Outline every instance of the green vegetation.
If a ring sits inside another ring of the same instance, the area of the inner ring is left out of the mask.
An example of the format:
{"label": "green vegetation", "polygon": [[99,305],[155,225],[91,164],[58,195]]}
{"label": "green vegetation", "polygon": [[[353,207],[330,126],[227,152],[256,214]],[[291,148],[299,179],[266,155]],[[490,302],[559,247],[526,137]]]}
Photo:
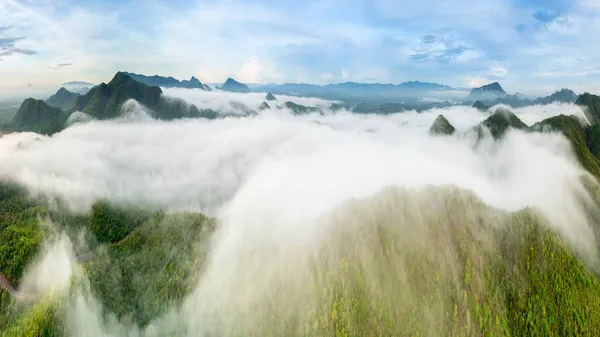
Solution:
{"label": "green vegetation", "polygon": [[573,150],[579,161],[583,167],[596,177],[600,179],[600,168],[599,163],[600,157],[595,156],[591,151],[597,153],[600,142],[598,142],[598,126],[596,125],[590,127],[584,128],[581,121],[574,116],[559,115],[559,116],[552,117],[535,124],[531,128],[532,131],[557,131],[562,132],[565,137],[570,141]]}
{"label": "green vegetation", "polygon": [[590,124],[600,124],[600,96],[594,95],[587,93],[583,93],[585,94],[580,95],[574,104],[584,107],[584,112]]}
{"label": "green vegetation", "polygon": [[[92,251],[80,253],[85,274],[89,280],[91,292],[99,299],[107,311],[122,319],[129,319],[143,326],[170,308],[178,305],[193,286],[204,262],[207,239],[214,229],[214,221],[196,213],[168,214],[161,212],[151,213],[134,208],[122,209],[104,202],[95,203],[88,214],[71,214],[64,209],[50,210],[42,199],[30,199],[24,190],[12,184],[4,183],[0,186],[0,269],[11,283],[19,285],[25,265],[34,259],[44,238],[51,233],[40,223],[47,218],[60,230],[69,234],[74,242],[83,231],[91,235],[90,242]],[[0,290],[0,331],[10,336],[65,336],[62,314],[62,308],[70,302],[69,298],[46,298],[28,305],[20,305],[4,290]]]}
{"label": "green vegetation", "polygon": [[451,124],[444,116],[440,114],[437,117],[433,123],[429,130],[430,134],[439,135],[450,135],[454,133],[455,129]]}
{"label": "green vegetation", "polygon": [[503,108],[498,108],[494,113],[480,124],[480,126],[484,126],[489,129],[492,135],[496,139],[501,138],[507,130],[511,127],[515,129],[524,130],[528,129],[528,126],[519,119],[514,113],[507,109]]}
{"label": "green vegetation", "polygon": [[31,98],[27,98],[21,105],[13,119],[9,127],[11,131],[30,131],[42,134],[50,135],[60,131],[67,119],[67,115],[61,109],[52,107],[46,104],[44,101]]}

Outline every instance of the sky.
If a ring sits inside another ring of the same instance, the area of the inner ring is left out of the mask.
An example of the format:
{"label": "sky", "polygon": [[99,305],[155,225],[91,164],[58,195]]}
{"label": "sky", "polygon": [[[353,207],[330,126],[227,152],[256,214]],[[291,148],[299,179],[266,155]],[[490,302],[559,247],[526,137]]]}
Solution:
{"label": "sky", "polygon": [[323,84],[351,81],[364,82],[397,83],[413,80],[428,81],[459,87],[474,87],[498,80],[508,92],[542,95],[567,86],[577,92],[600,92],[600,0],[316,0],[294,1],[254,0],[0,0],[0,95],[29,90],[55,90],[67,81],[108,82],[118,70],[188,79],[193,75],[206,83],[219,83],[230,77],[249,83],[273,83],[296,82]]}

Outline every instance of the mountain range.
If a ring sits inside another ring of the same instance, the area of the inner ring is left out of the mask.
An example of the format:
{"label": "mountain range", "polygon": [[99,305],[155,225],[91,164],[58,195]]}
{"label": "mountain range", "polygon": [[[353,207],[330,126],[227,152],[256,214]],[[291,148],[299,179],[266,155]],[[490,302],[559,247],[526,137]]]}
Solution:
{"label": "mountain range", "polygon": [[[96,119],[110,119],[120,117],[123,113],[123,105],[131,99],[146,107],[153,118],[170,120],[171,119],[195,117],[214,118],[220,115],[215,111],[208,109],[199,109],[194,105],[177,98],[164,98],[160,87],[148,85],[131,77],[130,73],[118,72],[109,83],[102,83],[92,88],[84,95],[73,93],[63,87],[44,102],[33,99],[26,99],[10,124],[6,129],[22,131],[34,131],[44,133],[53,133],[65,127],[65,121],[74,111],[80,111]],[[587,119],[592,123],[600,123],[600,97],[586,93],[580,96],[568,89],[563,89],[548,96],[531,100],[522,98],[518,95],[507,95],[498,82],[486,86],[473,89],[469,96],[476,96],[482,93],[492,93],[505,96],[490,100],[476,101],[472,106],[485,112],[495,105],[500,104],[516,107],[537,104],[548,104],[556,102],[576,103],[587,107]],[[370,113],[385,114],[411,110],[421,111],[432,108],[466,104],[446,101],[423,104],[391,103],[382,103],[378,104],[366,103],[355,104],[341,103],[332,104],[329,109],[335,111],[341,109],[351,110],[355,113]],[[284,108],[295,114],[322,113],[322,108],[305,106],[289,101],[275,104],[276,98],[270,90],[265,97],[265,102],[257,110]],[[249,93],[249,86],[230,78],[219,89],[240,93]],[[396,88],[403,85],[376,85],[347,82],[342,84],[327,86],[338,88],[344,87],[353,88],[378,88],[390,86]],[[421,82],[407,82],[403,86],[415,88],[430,87],[448,91],[450,87]],[[238,102],[229,102],[233,108],[248,114],[254,114],[257,112]],[[268,105],[266,101],[274,103]]]}
{"label": "mountain range", "polygon": [[191,76],[190,80],[186,80],[180,81],[172,77],[165,77],[157,75],[149,76],[134,73],[122,72],[126,75],[137,81],[145,84],[151,86],[157,86],[167,88],[190,88],[211,91],[210,87],[201,83],[195,76]]}

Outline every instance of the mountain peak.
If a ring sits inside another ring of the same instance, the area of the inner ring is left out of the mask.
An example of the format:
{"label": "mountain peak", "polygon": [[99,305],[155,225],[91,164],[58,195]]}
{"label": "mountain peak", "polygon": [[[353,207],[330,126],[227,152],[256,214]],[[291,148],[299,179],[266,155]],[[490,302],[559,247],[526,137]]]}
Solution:
{"label": "mountain peak", "polygon": [[438,115],[433,123],[430,128],[429,132],[433,135],[450,135],[454,133],[456,129],[451,124],[441,113],[440,115]]}
{"label": "mountain peak", "polygon": [[251,91],[249,87],[245,84],[239,82],[232,78],[228,78],[225,82],[221,87],[221,90],[225,91],[241,93],[250,93]]}
{"label": "mountain peak", "polygon": [[11,124],[19,130],[24,131],[31,131],[46,134],[51,134],[59,131],[62,127],[62,122],[64,117],[64,113],[61,109],[50,106],[43,101],[32,98],[27,98],[22,103],[13,119]]}
{"label": "mountain peak", "polygon": [[505,91],[498,82],[494,82],[477,88],[474,88],[470,91],[469,96],[470,99],[479,100],[493,100],[497,98],[502,98],[506,96],[506,92]]}
{"label": "mountain peak", "polygon": [[72,107],[76,99],[80,96],[78,93],[74,93],[68,90],[64,87],[61,87],[56,93],[48,98],[48,99],[44,102],[50,106],[66,110]]}
{"label": "mountain peak", "polygon": [[264,98],[268,101],[275,101],[276,99],[274,95],[270,92],[266,95],[266,98]]}

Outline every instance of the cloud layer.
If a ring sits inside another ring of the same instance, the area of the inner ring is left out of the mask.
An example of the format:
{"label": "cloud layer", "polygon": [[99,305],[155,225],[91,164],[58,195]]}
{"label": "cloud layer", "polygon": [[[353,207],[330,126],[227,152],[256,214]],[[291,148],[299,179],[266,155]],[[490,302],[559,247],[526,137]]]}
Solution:
{"label": "cloud layer", "polygon": [[[412,225],[423,214],[414,210],[430,209],[432,200],[448,200],[430,187],[450,185],[470,191],[488,205],[510,211],[529,206],[539,209],[570,242],[592,250],[595,246],[584,209],[586,196],[580,177],[584,172],[577,162],[566,139],[558,134],[508,132],[501,142],[488,139],[476,146],[472,138],[466,136],[434,137],[429,135],[428,128],[439,113],[443,113],[461,132],[489,116],[474,109],[461,107],[388,115],[358,115],[347,112],[294,116],[285,111],[264,111],[255,116],[205,120],[154,121],[136,102],[128,102],[123,110],[129,117],[115,121],[92,121],[75,125],[52,137],[43,137],[30,133],[16,133],[0,137],[0,177],[16,180],[33,192],[62,197],[75,210],[86,210],[98,197],[121,203],[145,204],[172,210],[202,211],[220,218],[220,228],[212,245],[207,268],[182,308],[156,320],[143,332],[136,327],[122,324],[109,314],[103,316],[101,303],[83,286],[66,308],[74,335],[163,335],[172,329],[184,330],[188,335],[225,334],[238,317],[251,326],[258,317],[253,310],[273,303],[268,302],[274,285],[289,295],[276,298],[288,301],[280,313],[292,315],[297,305],[307,305],[303,293],[289,292],[287,280],[311,280],[307,264],[316,252],[341,242],[329,230],[345,224],[359,227],[379,214]],[[61,239],[50,245],[40,264],[30,272],[32,289],[50,289],[56,284],[38,283],[37,275],[60,272],[60,285],[72,272],[72,247]],[[259,94],[246,95],[175,89],[166,92],[200,105],[217,107],[237,98],[252,108],[263,100]],[[342,207],[349,202],[376,195],[390,186],[401,190],[390,195],[416,204],[399,209],[386,207],[390,199],[381,196],[354,207]],[[553,105],[516,110],[518,115],[530,123],[565,111],[565,106]]]}

